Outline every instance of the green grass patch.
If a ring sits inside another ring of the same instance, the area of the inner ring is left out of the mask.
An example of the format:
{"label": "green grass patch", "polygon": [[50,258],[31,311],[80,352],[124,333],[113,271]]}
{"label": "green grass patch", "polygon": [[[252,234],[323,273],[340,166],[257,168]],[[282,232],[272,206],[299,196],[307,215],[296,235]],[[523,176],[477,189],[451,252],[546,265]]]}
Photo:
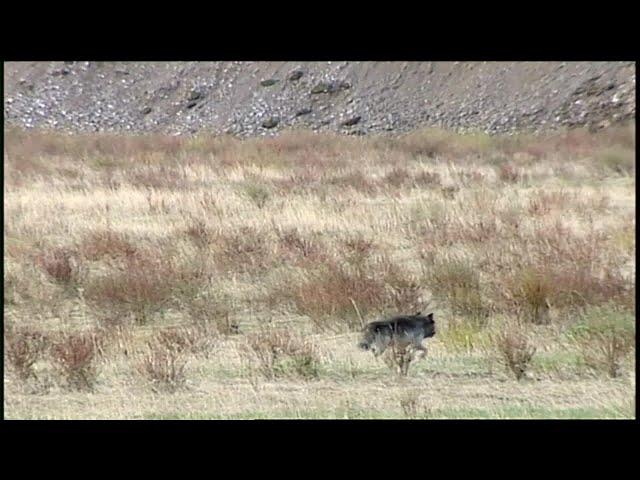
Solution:
{"label": "green grass patch", "polygon": [[[468,408],[418,409],[417,414],[413,419],[437,420],[458,419],[611,419],[635,419],[632,408],[614,406],[608,407],[552,408],[521,405],[508,405],[490,409],[482,408]],[[369,410],[357,407],[342,406],[333,410],[308,410],[286,409],[268,412],[264,411],[252,411],[226,415],[215,413],[178,412],[174,414],[145,414],[143,418],[150,420],[252,420],[305,419],[311,420],[324,419],[407,419],[401,411],[383,411]]]}

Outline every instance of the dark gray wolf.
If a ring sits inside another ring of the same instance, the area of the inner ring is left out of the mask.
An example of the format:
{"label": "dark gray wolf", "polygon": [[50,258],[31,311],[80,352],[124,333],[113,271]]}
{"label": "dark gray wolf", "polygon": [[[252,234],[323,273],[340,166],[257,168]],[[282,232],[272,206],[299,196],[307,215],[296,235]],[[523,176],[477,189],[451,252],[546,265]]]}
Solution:
{"label": "dark gray wolf", "polygon": [[427,350],[422,346],[422,341],[426,338],[432,337],[436,334],[435,322],[433,318],[433,312],[424,317],[419,312],[414,315],[398,316],[384,320],[371,322],[364,327],[362,338],[358,345],[362,350],[371,350],[376,357],[380,355],[391,345],[398,348],[403,349],[411,345],[425,354]]}

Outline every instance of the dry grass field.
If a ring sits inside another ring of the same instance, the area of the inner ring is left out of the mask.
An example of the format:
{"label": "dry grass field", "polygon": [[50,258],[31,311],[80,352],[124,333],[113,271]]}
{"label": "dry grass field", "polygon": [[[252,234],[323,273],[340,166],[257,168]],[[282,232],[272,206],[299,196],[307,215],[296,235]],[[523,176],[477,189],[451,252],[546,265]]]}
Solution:
{"label": "dry grass field", "polygon": [[[270,138],[243,140],[221,137],[73,135],[5,129],[4,166],[4,410],[7,419],[480,418],[635,418],[635,124],[594,132],[575,130],[541,136],[523,135],[503,137],[424,130],[401,137],[345,137],[297,131]],[[427,356],[413,361],[406,376],[396,374],[393,355],[378,358],[356,347],[362,322],[418,310],[435,312],[437,335],[426,341]]]}

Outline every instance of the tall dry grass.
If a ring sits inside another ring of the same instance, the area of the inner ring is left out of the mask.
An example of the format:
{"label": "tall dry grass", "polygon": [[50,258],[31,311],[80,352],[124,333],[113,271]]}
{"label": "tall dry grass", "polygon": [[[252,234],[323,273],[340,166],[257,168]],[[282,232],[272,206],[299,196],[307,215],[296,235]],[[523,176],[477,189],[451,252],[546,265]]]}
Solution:
{"label": "tall dry grass", "polygon": [[[499,338],[502,350],[517,371],[535,370],[546,354],[568,348],[554,332],[568,330],[595,309],[614,307],[635,316],[635,132],[633,125],[592,132],[578,130],[542,135],[489,136],[428,129],[399,137],[350,137],[291,131],[275,138],[245,140],[201,135],[194,137],[79,135],[9,129],[5,131],[5,293],[6,324],[28,327],[36,335],[62,328],[70,338],[57,340],[56,358],[42,354],[28,338],[6,334],[12,378],[29,378],[38,362],[49,363],[68,384],[87,390],[113,381],[124,357],[135,363],[126,370],[158,391],[182,392],[188,378],[202,371],[235,375],[216,365],[220,351],[234,350],[224,361],[251,352],[252,360],[269,345],[288,351],[287,372],[307,371],[296,378],[320,378],[348,359],[329,355],[318,368],[316,351],[296,342],[249,336],[284,320],[293,321],[291,335],[316,335],[322,340],[353,333],[365,322],[392,313],[416,313],[433,298],[442,329],[434,340],[438,360],[483,354],[491,339]],[[590,357],[609,358],[610,372],[623,372],[632,347],[586,335],[569,347],[586,359],[581,345],[590,345]],[[98,351],[72,336],[99,324],[108,344]],[[521,318],[522,335],[506,332],[496,318]],[[528,344],[520,339],[535,339],[536,354],[528,359]],[[74,364],[84,377],[63,373]],[[274,383],[290,377],[271,375]],[[246,347],[246,338],[254,338],[253,347]],[[421,363],[412,372],[425,374]],[[361,378],[353,367],[349,378]],[[191,362],[202,368],[186,369]]]}

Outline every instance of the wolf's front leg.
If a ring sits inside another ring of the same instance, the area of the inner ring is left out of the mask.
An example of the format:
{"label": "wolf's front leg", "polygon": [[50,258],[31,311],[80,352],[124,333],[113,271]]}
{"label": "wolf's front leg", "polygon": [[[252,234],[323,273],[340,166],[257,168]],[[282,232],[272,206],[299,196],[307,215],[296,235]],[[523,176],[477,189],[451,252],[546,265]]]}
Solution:
{"label": "wolf's front leg", "polygon": [[376,358],[383,354],[387,347],[385,346],[375,345],[372,349],[371,348],[372,352]]}
{"label": "wolf's front leg", "polygon": [[416,359],[421,360],[425,358],[426,356],[427,351],[425,347],[420,344],[415,346],[416,352]]}

